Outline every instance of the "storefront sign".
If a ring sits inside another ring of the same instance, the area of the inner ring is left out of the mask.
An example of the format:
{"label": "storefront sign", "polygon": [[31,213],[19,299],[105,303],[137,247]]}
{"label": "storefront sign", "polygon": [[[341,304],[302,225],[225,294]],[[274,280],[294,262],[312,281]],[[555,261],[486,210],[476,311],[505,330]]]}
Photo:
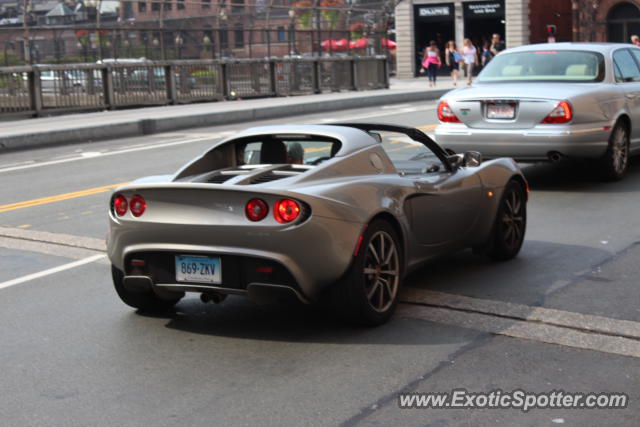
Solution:
{"label": "storefront sign", "polygon": [[450,16],[450,6],[442,6],[440,7],[423,7],[419,8],[419,17],[429,17],[446,16]]}
{"label": "storefront sign", "polygon": [[484,2],[463,3],[464,7],[464,16],[467,18],[471,18],[475,17],[479,18],[488,17],[504,17],[504,3],[500,1],[486,1]]}

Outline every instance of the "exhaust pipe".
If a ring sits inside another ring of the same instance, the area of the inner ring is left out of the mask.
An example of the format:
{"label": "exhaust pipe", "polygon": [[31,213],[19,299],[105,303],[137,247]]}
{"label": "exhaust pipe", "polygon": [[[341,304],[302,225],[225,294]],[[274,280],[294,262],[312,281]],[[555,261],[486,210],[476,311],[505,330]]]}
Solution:
{"label": "exhaust pipe", "polygon": [[218,304],[225,300],[227,296],[226,294],[212,293],[202,293],[200,296],[201,301],[204,303],[212,302],[216,304]]}
{"label": "exhaust pipe", "polygon": [[562,160],[564,156],[561,153],[557,152],[549,152],[548,155],[549,160],[554,163],[558,162]]}

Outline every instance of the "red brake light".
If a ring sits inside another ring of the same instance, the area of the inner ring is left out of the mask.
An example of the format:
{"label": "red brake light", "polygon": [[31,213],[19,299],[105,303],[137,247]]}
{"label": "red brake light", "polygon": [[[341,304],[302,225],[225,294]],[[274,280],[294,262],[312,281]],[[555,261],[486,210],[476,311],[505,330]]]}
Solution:
{"label": "red brake light", "polygon": [[296,201],[289,199],[281,199],[275,204],[274,211],[274,216],[277,221],[281,223],[286,223],[290,222],[294,220],[299,216],[300,212],[300,207]]}
{"label": "red brake light", "polygon": [[566,101],[561,101],[552,111],[547,117],[540,122],[543,124],[556,124],[565,123],[569,122],[572,118],[572,110],[570,104]]}
{"label": "red brake light", "polygon": [[447,102],[441,101],[438,105],[437,112],[438,118],[441,122],[462,123],[451,109]]}
{"label": "red brake light", "polygon": [[248,219],[252,221],[259,221],[265,218],[268,212],[268,206],[266,202],[261,199],[252,199],[245,205],[245,213]]}
{"label": "red brake light", "polygon": [[131,212],[135,217],[139,217],[140,216],[145,212],[146,208],[146,202],[142,196],[138,195],[135,195],[131,198],[130,203],[130,208]]}
{"label": "red brake light", "polygon": [[122,195],[118,195],[114,200],[113,204],[115,213],[119,216],[122,216],[126,214],[128,207],[128,203],[126,198]]}

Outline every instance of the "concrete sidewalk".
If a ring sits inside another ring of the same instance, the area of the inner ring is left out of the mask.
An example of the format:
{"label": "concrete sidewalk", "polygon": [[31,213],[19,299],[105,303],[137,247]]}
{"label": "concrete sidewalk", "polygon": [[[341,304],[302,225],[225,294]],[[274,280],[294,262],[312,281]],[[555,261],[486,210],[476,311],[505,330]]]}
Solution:
{"label": "concrete sidewalk", "polygon": [[174,130],[292,116],[407,102],[412,102],[436,99],[454,87],[450,78],[441,78],[436,88],[429,88],[426,78],[403,80],[391,78],[389,89],[351,92],[328,93],[313,95],[214,102],[83,113],[0,122],[0,153],[7,150],[137,136]]}

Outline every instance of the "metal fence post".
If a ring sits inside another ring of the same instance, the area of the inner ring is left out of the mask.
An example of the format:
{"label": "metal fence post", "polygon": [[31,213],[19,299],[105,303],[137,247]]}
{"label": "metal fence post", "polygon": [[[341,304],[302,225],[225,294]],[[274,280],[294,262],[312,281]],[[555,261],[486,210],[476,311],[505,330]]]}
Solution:
{"label": "metal fence post", "polygon": [[[111,110],[115,109],[115,95],[112,70],[107,66],[101,69],[103,88],[104,101],[106,108]],[[91,74],[93,74],[93,70],[90,70]]]}
{"label": "metal fence post", "polygon": [[272,96],[278,96],[276,80],[276,65],[274,60],[273,59],[269,59],[269,67],[270,87],[270,91],[272,94]]}
{"label": "metal fence post", "polygon": [[383,61],[382,67],[383,77],[383,87],[387,89],[390,87],[389,78],[389,64],[388,57],[385,56],[382,61]]}
{"label": "metal fence post", "polygon": [[227,76],[227,63],[223,62],[220,65],[221,74],[222,90],[222,95],[224,99],[227,99],[229,94],[229,88]]}
{"label": "metal fence post", "polygon": [[177,102],[176,84],[176,80],[174,72],[174,65],[170,64],[169,65],[165,65],[164,69],[165,75],[165,80],[167,95],[167,100],[169,104],[176,104]]}
{"label": "metal fence post", "polygon": [[357,66],[358,68],[356,59],[352,59],[350,62],[350,69],[351,73],[350,77],[351,77],[350,85],[352,89],[351,90],[358,91]]}
{"label": "metal fence post", "polygon": [[36,117],[40,115],[42,111],[43,107],[42,90],[40,76],[40,71],[36,67],[32,66],[32,70],[28,74],[29,93],[30,105],[31,110],[33,110]]}
{"label": "metal fence post", "polygon": [[312,71],[312,88],[314,93],[318,94],[322,92],[322,89],[320,83],[320,63],[318,60],[314,60],[312,64],[313,64]]}

